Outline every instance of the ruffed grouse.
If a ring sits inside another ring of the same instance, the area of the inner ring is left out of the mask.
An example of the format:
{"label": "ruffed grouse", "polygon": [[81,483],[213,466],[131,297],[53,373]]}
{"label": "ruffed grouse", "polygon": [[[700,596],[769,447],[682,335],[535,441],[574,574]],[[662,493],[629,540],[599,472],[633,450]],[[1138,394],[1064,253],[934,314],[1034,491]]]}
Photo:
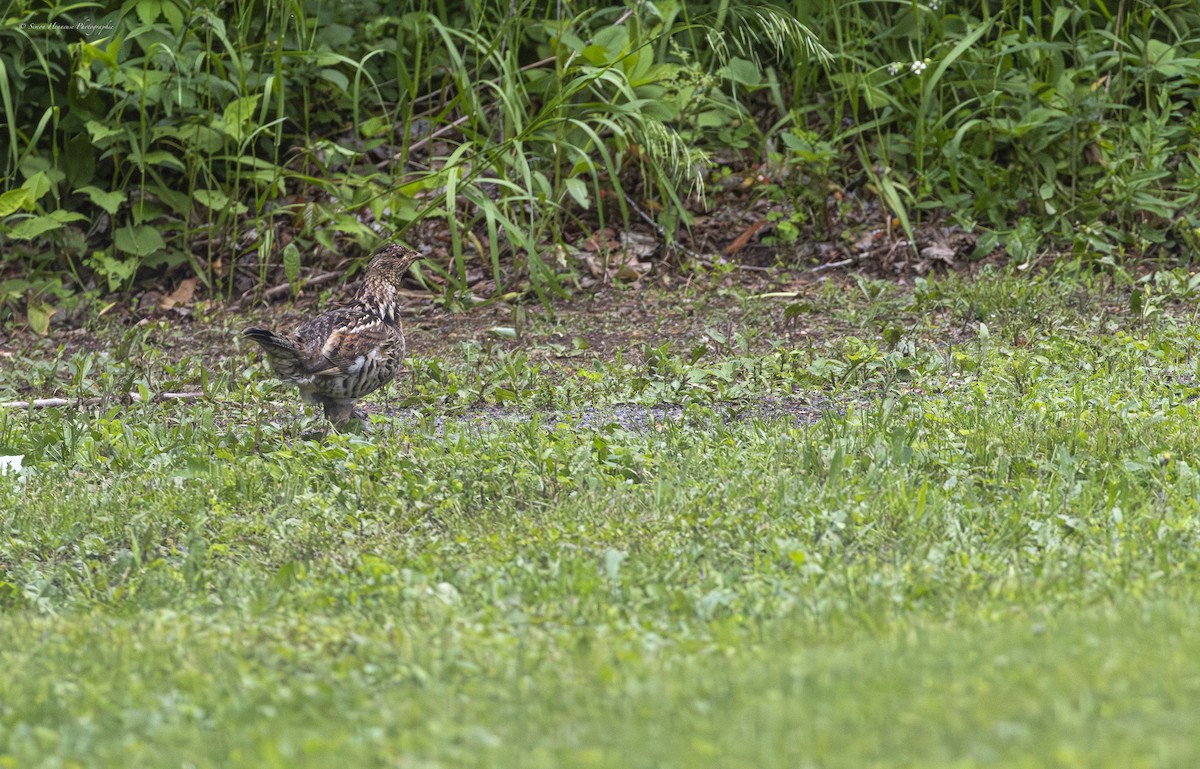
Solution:
{"label": "ruffed grouse", "polygon": [[286,335],[259,328],[247,328],[243,334],[262,346],[277,377],[285,382],[297,385],[303,398],[314,405],[323,405],[326,417],[336,426],[342,426],[353,416],[357,400],[388,383],[402,367],[406,349],[397,303],[397,292],[403,276],[420,254],[399,244],[389,244],[378,250],[368,265],[363,283],[352,303],[323,313],[303,323]]}

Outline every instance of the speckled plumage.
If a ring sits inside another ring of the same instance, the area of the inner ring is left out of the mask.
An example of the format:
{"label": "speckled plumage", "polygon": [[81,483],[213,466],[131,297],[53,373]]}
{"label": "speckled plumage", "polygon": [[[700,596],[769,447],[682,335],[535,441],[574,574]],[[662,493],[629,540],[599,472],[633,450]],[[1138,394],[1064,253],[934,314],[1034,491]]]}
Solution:
{"label": "speckled plumage", "polygon": [[297,385],[302,396],[311,403],[322,405],[327,418],[335,425],[341,425],[351,418],[357,400],[385,385],[398,373],[403,364],[406,348],[402,327],[398,314],[397,293],[402,278],[419,254],[399,244],[389,244],[377,251],[368,266],[364,281],[353,302],[346,306],[327,311],[303,323],[286,335],[259,328],[245,329],[244,335],[262,346],[279,380]]}

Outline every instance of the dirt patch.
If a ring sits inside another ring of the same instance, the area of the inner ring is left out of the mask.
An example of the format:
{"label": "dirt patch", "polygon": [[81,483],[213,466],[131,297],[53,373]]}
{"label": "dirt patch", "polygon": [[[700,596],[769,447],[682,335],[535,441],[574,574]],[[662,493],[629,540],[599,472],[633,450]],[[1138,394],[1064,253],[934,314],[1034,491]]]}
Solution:
{"label": "dirt patch", "polygon": [[[620,287],[607,286],[590,293],[556,300],[549,308],[535,301],[516,304],[490,302],[459,312],[447,312],[427,294],[408,290],[403,318],[410,355],[418,357],[452,357],[463,342],[476,342],[509,350],[535,350],[544,357],[564,359],[577,356],[610,359],[619,351],[628,354],[644,346],[687,345],[705,337],[710,330],[728,338],[749,325],[765,334],[764,340],[800,344],[815,337],[846,333],[849,327],[822,313],[820,295],[824,282],[852,285],[841,275],[812,280],[769,281],[758,275],[737,273],[702,288],[676,278]],[[241,355],[240,330],[253,325],[285,330],[352,294],[353,284],[333,290],[330,300],[321,304],[317,294],[305,295],[293,302],[262,305],[235,312],[211,302],[141,313],[135,309],[117,309],[74,327],[68,322],[52,325],[49,334],[41,337],[24,328],[14,328],[0,343],[0,357],[54,358],[61,346],[64,354],[119,349],[124,336],[140,334],[140,342],[160,349],[188,351],[218,361]],[[745,296],[771,292],[796,294],[794,299],[747,300]],[[809,311],[785,318],[785,307],[792,302],[808,302]]]}

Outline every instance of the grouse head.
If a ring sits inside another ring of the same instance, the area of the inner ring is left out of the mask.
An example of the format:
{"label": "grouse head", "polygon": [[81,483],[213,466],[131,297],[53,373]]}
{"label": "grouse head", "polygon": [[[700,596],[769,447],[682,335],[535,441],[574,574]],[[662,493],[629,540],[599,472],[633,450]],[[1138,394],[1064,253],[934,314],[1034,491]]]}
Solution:
{"label": "grouse head", "polygon": [[413,262],[420,258],[420,253],[401,245],[393,243],[385,245],[376,251],[368,265],[363,284],[358,295],[359,302],[368,306],[382,317],[394,320],[396,316],[397,293],[403,277]]}

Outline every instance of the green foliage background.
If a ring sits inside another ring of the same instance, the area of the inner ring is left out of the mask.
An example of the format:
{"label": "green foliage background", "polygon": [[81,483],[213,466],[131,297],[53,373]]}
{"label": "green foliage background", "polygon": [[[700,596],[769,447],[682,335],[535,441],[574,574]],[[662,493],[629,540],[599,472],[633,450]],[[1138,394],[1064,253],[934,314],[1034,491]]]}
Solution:
{"label": "green foliage background", "polygon": [[231,296],[248,274],[263,284],[270,269],[356,253],[425,219],[444,221],[452,257],[444,276],[451,292],[465,292],[467,262],[480,257],[500,288],[524,274],[543,297],[573,275],[568,247],[573,235],[607,223],[629,225],[631,200],[653,215],[669,241],[688,225],[715,173],[754,165],[771,171],[768,193],[790,208],[778,239],[822,235],[835,189],[880,202],[911,235],[923,220],[947,218],[982,233],[980,254],[999,244],[1023,262],[1052,247],[1098,262],[1147,257],[1190,260],[1197,240],[1200,10],[1192,2],[841,2],[810,0],[750,6],[731,2],[452,2],[132,0],[123,3],[11,1],[0,20],[0,278],[0,311],[55,301],[88,286],[115,292],[170,268],[186,267],[216,293]]}

